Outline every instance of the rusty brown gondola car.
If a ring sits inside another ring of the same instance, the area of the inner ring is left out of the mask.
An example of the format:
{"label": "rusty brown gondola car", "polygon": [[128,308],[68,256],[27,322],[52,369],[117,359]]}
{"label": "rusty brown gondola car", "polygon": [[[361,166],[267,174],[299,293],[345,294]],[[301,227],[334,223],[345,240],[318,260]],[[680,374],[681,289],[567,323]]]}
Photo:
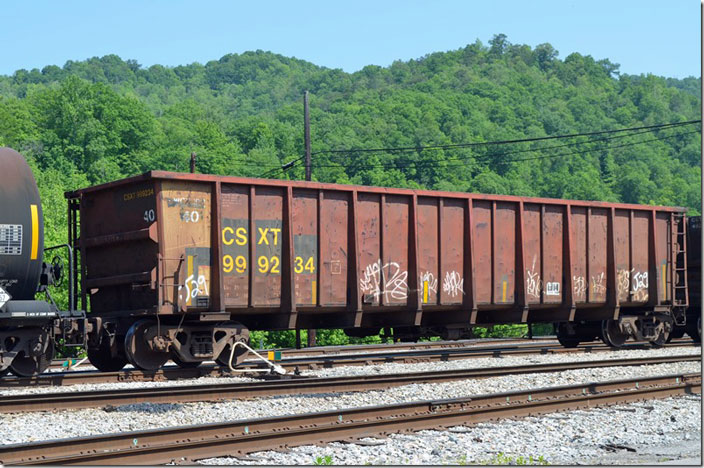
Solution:
{"label": "rusty brown gondola car", "polygon": [[89,359],[101,369],[117,369],[128,361],[144,369],[155,369],[170,359],[185,367],[210,358],[227,364],[233,354],[239,361],[245,351],[229,352],[233,343],[247,340],[249,329],[342,328],[354,335],[377,333],[381,327],[391,327],[400,336],[438,335],[450,339],[467,336],[473,325],[501,323],[556,322],[559,340],[568,347],[598,336],[618,347],[629,337],[663,343],[675,325],[684,323],[687,309],[685,209],[679,208],[535,198],[293,182],[153,171],[134,177],[69,193],[70,242],[80,254],[82,279],[72,278],[97,331],[89,342]]}

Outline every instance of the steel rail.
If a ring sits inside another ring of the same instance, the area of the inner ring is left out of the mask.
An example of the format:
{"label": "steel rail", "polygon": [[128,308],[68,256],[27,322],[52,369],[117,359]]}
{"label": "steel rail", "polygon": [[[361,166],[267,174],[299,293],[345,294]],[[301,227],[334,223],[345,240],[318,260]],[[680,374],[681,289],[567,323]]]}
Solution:
{"label": "steel rail", "polygon": [[[298,349],[292,348],[275,349],[288,359],[292,358],[313,360],[330,356],[347,356],[351,353],[368,354],[399,353],[403,352],[416,353],[423,351],[463,349],[497,349],[525,347],[530,348],[550,346],[561,347],[555,339],[549,337],[544,340],[512,339],[470,340],[401,343],[368,344],[356,345],[310,347]],[[53,361],[50,367],[56,369],[67,367],[69,361],[78,361],[75,359]],[[590,342],[583,345],[599,344],[599,342]],[[256,350],[265,354],[270,350]],[[250,361],[249,365],[257,364]],[[539,344],[534,341],[541,341]]]}
{"label": "steel rail", "polygon": [[[346,353],[388,353],[400,351],[414,351],[440,349],[475,348],[518,345],[516,346],[538,346],[533,342],[538,341],[544,346],[558,343],[554,336],[548,336],[543,339],[504,338],[490,339],[471,339],[463,340],[423,342],[406,342],[371,344],[304,347],[299,349],[293,348],[257,349],[257,352],[265,354],[269,351],[279,351],[284,357],[306,357],[342,355]],[[58,359],[53,361],[49,368],[56,369],[66,368],[70,362],[75,363],[79,359],[71,358],[69,359]]]}
{"label": "steel rail", "polygon": [[[320,346],[300,348],[276,348],[286,357],[299,356],[311,357],[315,356],[338,355],[357,352],[376,353],[392,352],[405,350],[413,351],[437,349],[470,348],[520,346],[547,346],[552,345],[559,346],[554,335],[530,338],[500,338],[455,340],[416,342],[405,342],[373,344]],[[56,369],[67,367],[69,362],[77,362],[76,358],[69,359],[57,359],[52,362],[51,368]],[[679,338],[671,341],[672,345],[684,343],[691,344],[692,340]],[[602,345],[601,341],[583,342],[582,346]],[[628,346],[643,346],[649,344],[646,342],[631,342]],[[258,349],[259,353],[273,350]]]}
{"label": "steel rail", "polygon": [[181,403],[201,401],[220,401],[228,399],[249,398],[289,394],[370,391],[417,383],[443,382],[467,379],[481,379],[508,375],[557,372],[569,370],[701,361],[701,355],[670,356],[526,365],[421,372],[398,374],[370,375],[323,378],[301,378],[271,382],[237,383],[101,390],[96,391],[9,395],[0,398],[0,413],[11,413],[89,408],[111,405],[121,405],[147,402],[156,403]]}
{"label": "steel rail", "polygon": [[[343,366],[363,366],[390,363],[400,363],[407,364],[477,358],[538,354],[569,353],[586,353],[612,351],[615,349],[602,344],[587,345],[577,348],[565,348],[560,345],[521,344],[501,347],[474,347],[454,349],[423,350],[386,353],[353,354],[332,356],[287,358],[277,363],[288,371],[313,370]],[[203,377],[234,376],[226,367],[211,365],[203,365],[195,368],[181,368],[170,366],[154,371],[144,371],[136,369],[128,369],[112,372],[88,371],[51,372],[32,377],[0,377],[0,387],[47,386],[54,386],[78,384],[132,381],[163,381]],[[254,369],[263,367],[260,361],[245,361],[240,368],[244,370],[248,368]],[[683,347],[700,346],[693,342],[679,342],[666,345],[666,347]],[[622,350],[635,349],[649,349],[653,346],[638,344],[632,344],[618,349]]]}
{"label": "steel rail", "polygon": [[[298,349],[294,348],[275,348],[285,356],[313,356],[342,354],[352,352],[389,352],[399,350],[425,350],[441,348],[457,348],[490,346],[494,347],[513,344],[522,345],[535,345],[535,341],[540,341],[544,345],[558,343],[554,335],[537,336],[532,339],[528,338],[502,338],[480,339],[449,340],[433,341],[385,343],[377,344],[361,344],[306,347]],[[57,359],[52,361],[51,368],[67,367],[67,361],[77,361],[76,357],[69,359]],[[268,349],[257,349],[257,351],[267,353]]]}
{"label": "steel rail", "polygon": [[9,465],[23,464],[40,465],[152,464],[234,455],[307,444],[320,444],[335,441],[349,441],[364,437],[384,435],[391,433],[443,428],[503,418],[534,415],[679,395],[701,393],[701,373],[649,377],[498,393],[454,399],[419,401],[392,405],[365,407],[286,416],[177,427],[0,446],[0,464]]}

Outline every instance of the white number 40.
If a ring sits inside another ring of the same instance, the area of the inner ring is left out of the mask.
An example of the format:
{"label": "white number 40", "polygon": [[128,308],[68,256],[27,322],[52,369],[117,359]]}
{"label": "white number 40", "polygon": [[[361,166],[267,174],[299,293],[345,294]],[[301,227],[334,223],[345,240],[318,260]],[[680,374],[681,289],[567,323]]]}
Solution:
{"label": "white number 40", "polygon": [[153,209],[149,209],[151,210],[146,210],[144,213],[143,219],[147,222],[153,222],[155,219],[155,213]]}

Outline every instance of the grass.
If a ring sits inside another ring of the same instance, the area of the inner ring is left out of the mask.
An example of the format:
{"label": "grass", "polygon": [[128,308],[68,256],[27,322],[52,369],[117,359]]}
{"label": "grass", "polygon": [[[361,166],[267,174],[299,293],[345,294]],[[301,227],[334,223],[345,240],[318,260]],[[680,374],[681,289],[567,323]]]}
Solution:
{"label": "grass", "polygon": [[515,457],[499,452],[498,454],[488,459],[482,461],[472,462],[467,461],[466,455],[464,455],[457,460],[457,465],[535,465],[547,465],[551,464],[541,455],[535,458],[531,455],[527,457],[521,456]]}

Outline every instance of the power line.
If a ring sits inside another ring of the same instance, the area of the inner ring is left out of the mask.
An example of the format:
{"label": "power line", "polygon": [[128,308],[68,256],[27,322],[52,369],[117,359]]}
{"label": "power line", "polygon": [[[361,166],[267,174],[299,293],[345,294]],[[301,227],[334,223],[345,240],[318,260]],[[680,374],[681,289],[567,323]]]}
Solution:
{"label": "power line", "polygon": [[[584,137],[627,132],[631,133],[581,142],[574,142],[546,147],[520,150],[484,155],[478,155],[478,158],[484,158],[529,152],[534,152],[571,146],[588,144],[600,141],[607,141],[634,136],[654,131],[701,123],[701,119],[687,121],[602,131],[510,140],[499,140],[495,141],[423,146],[335,150],[322,150],[311,153],[313,155],[331,153],[370,153],[374,152],[387,153],[444,149],[453,149],[544,141],[548,140]],[[429,164],[437,164],[437,161],[410,161],[401,165],[397,162],[382,163],[373,165],[369,164],[357,166],[361,168],[399,168],[411,166],[422,167]],[[257,177],[261,178],[271,177],[294,167],[304,159],[305,155],[288,162],[284,165],[270,169]],[[567,155],[582,154],[601,149],[591,149],[591,150],[554,155],[508,160],[501,162],[515,162],[527,160],[543,159]],[[698,132],[694,131],[671,136],[610,147],[617,148],[641,144]],[[333,164],[316,164],[311,167],[335,167],[350,168],[349,164],[337,163]],[[449,158],[442,161],[465,161],[471,157],[469,156],[454,158]],[[448,165],[444,167],[453,167],[457,165]]]}
{"label": "power line", "polygon": [[478,142],[438,145],[419,145],[411,147],[400,147],[345,149],[332,150],[334,149],[322,150],[311,153],[314,155],[320,154],[343,153],[394,152],[420,151],[438,149],[465,148],[470,147],[511,144],[580,137],[581,136],[593,136],[607,134],[619,133],[631,131],[660,129],[700,123],[702,119],[687,121],[646,126],[625,128],[601,131],[550,136],[518,139],[510,140],[500,140],[484,142]]}
{"label": "power line", "polygon": [[[665,136],[641,141],[612,146],[607,145],[601,148],[563,153],[530,157],[526,158],[511,159],[500,161],[503,163],[510,163],[554,158],[585,154],[595,151],[607,150],[626,147],[635,146],[652,142],[666,140],[689,134],[700,133],[697,131],[692,131],[673,135]],[[444,168],[463,167],[463,165],[458,163],[445,165]]]}
{"label": "power line", "polygon": [[293,167],[305,158],[305,155],[286,163],[278,166],[256,177],[263,178],[269,177],[276,174],[280,171],[285,171]]}
{"label": "power line", "polygon": [[[518,150],[480,155],[475,156],[477,159],[482,158],[486,158],[492,156],[501,156],[530,152],[542,151],[578,145],[582,145],[600,141],[609,141],[611,140],[625,138],[645,133],[649,133],[654,130],[644,130],[639,132],[630,133],[626,135],[619,135],[579,142],[573,142],[557,145],[543,147]],[[443,162],[457,160],[468,160],[472,155],[466,156],[444,158]],[[375,167],[394,166],[396,162],[389,162],[387,163],[380,163]],[[338,167],[341,163],[327,165],[327,167]],[[413,163],[411,160],[409,163]]]}
{"label": "power line", "polygon": [[[398,169],[406,167],[415,166],[416,168],[431,165],[436,165],[448,161],[467,161],[471,156],[448,158],[442,161],[409,161],[401,163],[397,161],[385,163],[373,164],[345,164],[341,163],[331,164],[317,164],[312,167],[341,167],[345,168],[354,167],[362,169],[383,168]],[[619,145],[613,146],[606,145],[600,148],[594,148],[586,150],[566,153],[561,153],[536,157],[512,159],[499,161],[503,163],[524,161],[538,159],[544,159],[570,155],[581,154],[608,149],[619,148],[672,138],[699,132],[697,131],[680,133],[673,135]],[[482,155],[477,155],[475,159],[484,159],[528,152],[538,152],[562,147],[578,145],[584,145],[600,141],[609,141],[614,139],[632,136],[650,132],[651,130],[615,137],[596,139],[584,142],[577,142],[561,145],[539,148],[493,153]],[[457,164],[449,164],[442,167],[453,167],[458,166]]]}
{"label": "power line", "polygon": [[[630,146],[634,146],[650,142],[666,140],[690,134],[699,133],[699,131],[691,131],[677,134],[660,137],[655,138],[632,143],[625,143],[621,145],[617,145],[613,146],[606,145],[606,148],[601,149],[613,149],[626,147]],[[580,152],[564,153],[556,155],[548,155],[526,158],[512,159],[505,162],[516,162],[533,160],[550,158],[551,157],[567,156],[575,154],[582,154],[590,152],[595,150],[589,150]]]}

